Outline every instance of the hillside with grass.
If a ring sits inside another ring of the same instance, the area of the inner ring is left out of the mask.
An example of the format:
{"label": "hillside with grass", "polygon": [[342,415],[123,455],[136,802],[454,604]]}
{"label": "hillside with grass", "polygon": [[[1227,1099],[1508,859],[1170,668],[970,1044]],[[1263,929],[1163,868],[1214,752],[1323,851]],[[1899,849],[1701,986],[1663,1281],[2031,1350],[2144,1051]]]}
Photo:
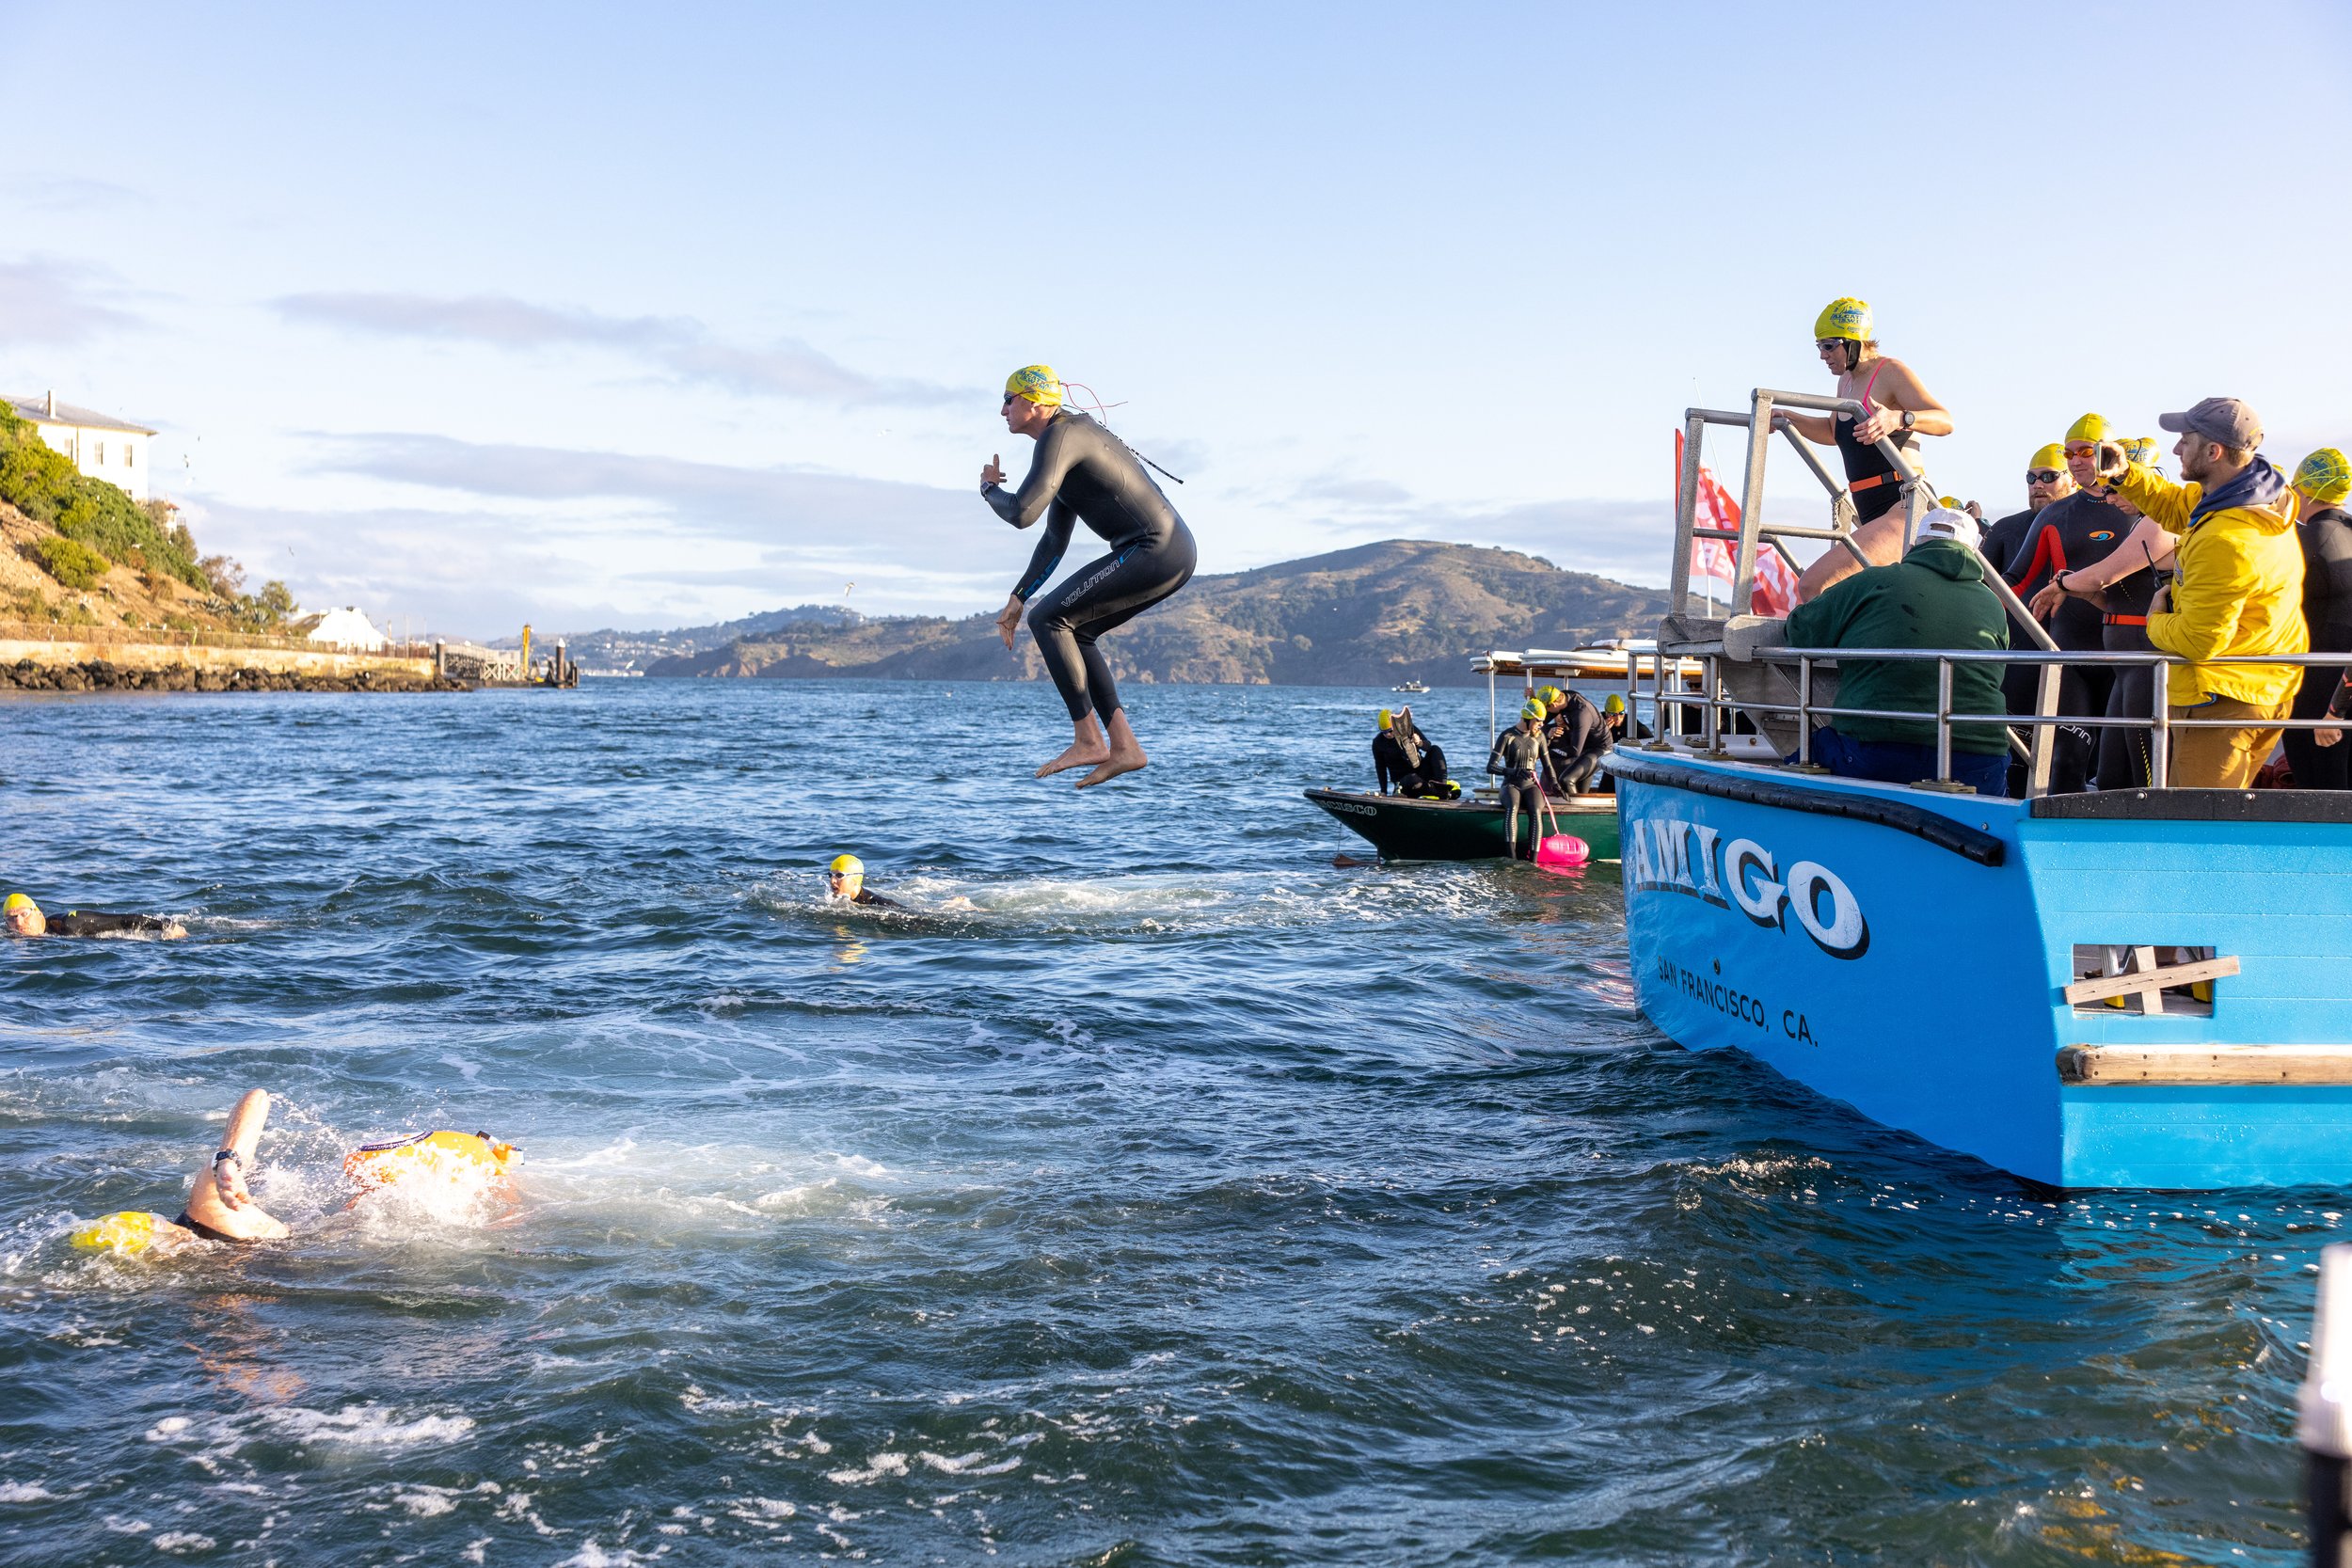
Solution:
{"label": "hillside with grass", "polygon": [[[1103,640],[1115,676],[1139,682],[1385,686],[1411,678],[1433,684],[1470,684],[1470,657],[1494,649],[1563,648],[1600,639],[1651,635],[1665,608],[1665,594],[1558,567],[1539,557],[1480,546],[1399,539],[1234,574],[1199,577],[1176,597]],[[1003,649],[986,611],[964,617],[883,617],[841,624],[803,622],[690,655],[653,659],[644,669],[649,675],[941,679],[1032,679],[1043,673],[1025,633],[1014,654]]]}

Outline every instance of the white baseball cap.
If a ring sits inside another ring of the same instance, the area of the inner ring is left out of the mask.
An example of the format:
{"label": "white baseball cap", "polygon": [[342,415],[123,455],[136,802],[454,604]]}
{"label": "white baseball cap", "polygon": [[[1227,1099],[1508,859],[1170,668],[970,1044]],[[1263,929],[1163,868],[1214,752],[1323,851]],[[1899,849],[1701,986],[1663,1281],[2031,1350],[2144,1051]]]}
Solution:
{"label": "white baseball cap", "polygon": [[1916,535],[1921,542],[1931,538],[1945,538],[1958,541],[1973,549],[1979,546],[1982,529],[1976,519],[1964,512],[1947,508],[1936,508],[1923,515]]}

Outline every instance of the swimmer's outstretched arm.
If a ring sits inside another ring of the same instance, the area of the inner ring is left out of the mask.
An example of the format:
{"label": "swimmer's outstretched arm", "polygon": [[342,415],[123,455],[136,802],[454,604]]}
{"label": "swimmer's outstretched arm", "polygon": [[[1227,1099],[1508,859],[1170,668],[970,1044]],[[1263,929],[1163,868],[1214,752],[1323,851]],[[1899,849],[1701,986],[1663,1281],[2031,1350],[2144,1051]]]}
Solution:
{"label": "swimmer's outstretched arm", "polygon": [[217,1153],[196,1177],[185,1212],[199,1225],[234,1240],[252,1241],[280,1238],[291,1234],[290,1228],[262,1209],[247,1190],[245,1172],[254,1164],[259,1139],[272,1104],[266,1090],[249,1090],[232,1110]]}

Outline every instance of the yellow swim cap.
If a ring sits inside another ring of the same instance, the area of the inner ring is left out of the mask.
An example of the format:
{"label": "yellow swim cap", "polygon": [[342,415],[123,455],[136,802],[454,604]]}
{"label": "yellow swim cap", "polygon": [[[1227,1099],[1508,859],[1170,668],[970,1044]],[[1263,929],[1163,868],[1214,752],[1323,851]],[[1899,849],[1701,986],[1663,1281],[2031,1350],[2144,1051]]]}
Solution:
{"label": "yellow swim cap", "polygon": [[1814,337],[1817,341],[1839,339],[1862,342],[1871,340],[1873,324],[1869,305],[1859,298],[1842,297],[1827,305],[1817,317]]}
{"label": "yellow swim cap", "polygon": [[1626,703],[1622,694],[1611,693],[1603,705],[1605,713],[1617,714],[1626,712]]}
{"label": "yellow swim cap", "polygon": [[104,1216],[72,1234],[70,1241],[73,1247],[90,1250],[112,1250],[127,1254],[142,1253],[152,1243],[159,1217],[150,1212],[119,1212]]}
{"label": "yellow swim cap", "polygon": [[12,912],[21,908],[36,907],[35,902],[28,895],[20,892],[8,895],[4,903],[0,903],[0,913]]}
{"label": "yellow swim cap", "polygon": [[1560,688],[1548,685],[1539,689],[1535,694],[1536,698],[1547,706],[1563,699],[1564,695]]}
{"label": "yellow swim cap", "polygon": [[2143,436],[2125,440],[2121,443],[2128,462],[2152,468],[2156,467],[2162,449],[2157,437]]}
{"label": "yellow swim cap", "polygon": [[2051,442],[2037,450],[2028,460],[2028,469],[2055,468],[2063,470],[2065,467],[2065,453],[2062,445]]}
{"label": "yellow swim cap", "polygon": [[1938,497],[1938,505],[1943,508],[1957,511],[1965,511],[1964,503],[1957,498],[1949,496]]}
{"label": "yellow swim cap", "polygon": [[2066,433],[2064,439],[2068,445],[2078,442],[2098,443],[2111,439],[2112,427],[2103,416],[2095,413],[2087,413],[2075,420]]}
{"label": "yellow swim cap", "polygon": [[1005,388],[1008,393],[1020,396],[1033,404],[1044,406],[1060,406],[1064,402],[1064,390],[1061,383],[1051,366],[1041,364],[1022,368],[1009,376]]}
{"label": "yellow swim cap", "polygon": [[517,1151],[511,1145],[487,1139],[484,1134],[437,1131],[365,1147],[345,1157],[344,1174],[365,1191],[379,1188],[409,1176],[424,1173],[455,1178],[477,1173],[493,1177],[505,1175]]}
{"label": "yellow swim cap", "polygon": [[1521,718],[1541,722],[1547,716],[1545,705],[1538,701],[1530,701],[1522,709]]}
{"label": "yellow swim cap", "polygon": [[847,875],[863,876],[865,869],[862,861],[856,856],[845,853],[836,857],[829,865],[828,872]]}
{"label": "yellow swim cap", "polygon": [[2324,447],[2312,452],[2297,466],[2292,483],[2295,489],[2307,493],[2314,500],[2324,505],[2330,505],[2352,496],[2352,467],[2342,451]]}
{"label": "yellow swim cap", "polygon": [[1378,728],[1383,731],[1388,731],[1391,729],[1393,724],[1393,715],[1391,709],[1384,708],[1378,711],[1377,720]]}

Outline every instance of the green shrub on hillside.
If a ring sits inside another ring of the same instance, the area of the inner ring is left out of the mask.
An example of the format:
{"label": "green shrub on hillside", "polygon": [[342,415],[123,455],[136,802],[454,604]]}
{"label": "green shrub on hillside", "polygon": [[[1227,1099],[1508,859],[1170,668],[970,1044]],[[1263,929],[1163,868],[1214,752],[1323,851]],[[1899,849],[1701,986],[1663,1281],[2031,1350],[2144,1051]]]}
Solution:
{"label": "green shrub on hillside", "polygon": [[111,565],[106,558],[76,539],[61,536],[47,536],[38,540],[31,546],[33,554],[49,575],[69,589],[80,591],[94,587]]}
{"label": "green shrub on hillside", "polygon": [[0,399],[0,499],[108,560],[123,560],[134,550],[141,551],[151,565],[199,590],[207,585],[196,566],[192,546],[183,530],[167,534],[150,513],[118,486],[82,475],[70,458],[46,445],[35,427]]}

